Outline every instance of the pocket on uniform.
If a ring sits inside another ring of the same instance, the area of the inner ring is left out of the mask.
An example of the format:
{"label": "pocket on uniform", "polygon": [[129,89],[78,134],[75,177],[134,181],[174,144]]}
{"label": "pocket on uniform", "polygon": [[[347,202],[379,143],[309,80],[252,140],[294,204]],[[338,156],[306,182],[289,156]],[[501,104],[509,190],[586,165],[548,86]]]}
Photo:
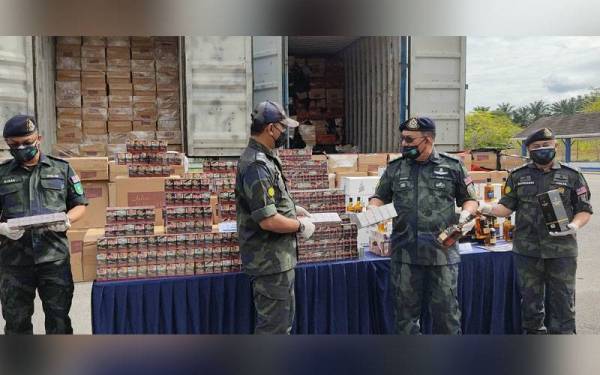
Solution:
{"label": "pocket on uniform", "polygon": [[15,215],[19,214],[24,212],[24,204],[21,191],[22,193],[23,185],[20,183],[9,183],[0,185],[0,200],[2,207],[5,211],[3,215],[4,218],[9,217],[15,217]]}
{"label": "pocket on uniform", "polygon": [[66,210],[66,194],[65,183],[64,179],[60,178],[41,178],[40,181],[44,198],[44,204],[46,208],[59,211],[63,211]]}
{"label": "pocket on uniform", "polygon": [[254,289],[255,293],[259,294],[267,298],[275,300],[286,300],[290,298],[291,294],[289,285],[282,285],[286,282],[278,280],[282,275],[269,275],[265,276],[259,277],[254,280]]}

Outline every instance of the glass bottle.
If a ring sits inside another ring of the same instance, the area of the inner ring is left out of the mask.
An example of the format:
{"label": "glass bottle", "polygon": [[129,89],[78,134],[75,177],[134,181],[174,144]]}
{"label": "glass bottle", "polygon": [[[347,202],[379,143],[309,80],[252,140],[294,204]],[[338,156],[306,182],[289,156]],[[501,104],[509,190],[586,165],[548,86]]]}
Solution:
{"label": "glass bottle", "polygon": [[354,212],[357,213],[361,213],[363,210],[363,206],[361,202],[361,198],[359,197],[357,197],[357,200],[354,206]]}
{"label": "glass bottle", "polygon": [[353,198],[350,197],[349,200],[349,202],[346,208],[347,212],[354,212],[353,202]]}
{"label": "glass bottle", "polygon": [[487,178],[487,182],[484,188],[484,201],[487,202],[492,202],[494,198],[494,188],[492,184],[491,183],[491,178]]}
{"label": "glass bottle", "polygon": [[503,237],[505,241],[512,241],[512,239],[513,228],[512,221],[510,215],[509,217],[506,217],[503,226]]}
{"label": "glass bottle", "polygon": [[462,229],[463,225],[471,221],[476,217],[472,214],[466,218],[466,221],[462,224],[454,224],[449,227],[440,233],[437,239],[439,243],[443,246],[447,248],[451,246],[463,236]]}

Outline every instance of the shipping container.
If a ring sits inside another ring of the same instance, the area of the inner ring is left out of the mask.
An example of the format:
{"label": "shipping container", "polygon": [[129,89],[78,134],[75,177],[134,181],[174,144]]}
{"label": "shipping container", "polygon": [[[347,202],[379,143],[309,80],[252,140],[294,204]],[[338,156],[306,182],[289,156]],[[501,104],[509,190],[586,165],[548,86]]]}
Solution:
{"label": "shipping container", "polygon": [[[293,111],[293,97],[290,93],[290,60],[305,57],[333,58],[340,62],[340,74],[332,74],[327,85],[341,87],[329,93],[318,89],[313,92],[315,100],[326,101],[328,93],[330,100],[344,106],[340,111],[343,127],[343,143],[356,145],[360,152],[393,152],[399,149],[398,124],[409,116],[431,116],[438,125],[437,145],[443,151],[462,149],[464,133],[465,63],[465,37],[301,37],[250,37],[246,36],[220,37],[189,36],[178,39],[179,89],[179,106],[183,145],[188,156],[238,156],[246,145],[249,134],[250,114],[255,103],[268,99],[281,101]],[[49,153],[56,138],[57,124],[55,94],[57,37],[0,37],[0,122],[17,113],[35,113],[44,138],[43,150]],[[91,69],[103,69],[102,64],[89,57],[86,65]],[[160,68],[137,61],[140,70]],[[96,52],[93,47],[85,51],[90,57]],[[311,61],[315,70],[319,69],[319,61]],[[145,58],[143,48],[136,57]],[[112,56],[116,56],[121,52],[115,49]]]}

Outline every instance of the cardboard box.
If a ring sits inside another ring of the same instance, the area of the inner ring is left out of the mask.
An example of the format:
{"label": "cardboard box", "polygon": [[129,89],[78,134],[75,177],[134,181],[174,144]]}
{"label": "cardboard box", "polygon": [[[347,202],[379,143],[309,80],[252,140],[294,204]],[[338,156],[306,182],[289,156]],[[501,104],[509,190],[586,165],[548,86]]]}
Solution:
{"label": "cardboard box", "polygon": [[58,143],[81,143],[83,139],[83,133],[81,128],[73,127],[61,127],[56,129],[56,135]]}
{"label": "cardboard box", "polygon": [[501,169],[509,171],[513,169],[521,166],[526,163],[527,163],[527,159],[518,155],[501,155],[500,158]]}
{"label": "cardboard box", "polygon": [[55,103],[57,107],[70,108],[68,107],[75,108],[80,108],[81,106],[81,96],[79,95],[72,95],[74,96],[70,96],[58,97],[56,98]]}
{"label": "cardboard box", "polygon": [[83,45],[81,48],[81,56],[82,58],[105,59],[106,55],[106,51],[104,46],[94,45]]}
{"label": "cardboard box", "polygon": [[128,83],[131,83],[131,72],[129,71],[113,71],[109,69],[106,73],[107,80],[116,79],[128,79]]}
{"label": "cardboard box", "polygon": [[58,36],[57,38],[56,36],[56,41],[57,45],[72,44],[81,46],[82,42],[82,37],[80,36]]}
{"label": "cardboard box", "polygon": [[84,36],[83,39],[83,45],[86,46],[100,46],[103,48],[106,44],[106,38],[102,36]]}
{"label": "cardboard box", "polygon": [[133,103],[132,98],[132,96],[122,96],[110,95],[108,98],[109,103],[109,107],[125,107],[127,108],[132,107]]}
{"label": "cardboard box", "polygon": [[132,96],[133,94],[133,88],[132,84],[110,84],[109,87],[109,95],[120,96]]}
{"label": "cardboard box", "polygon": [[[106,87],[106,80],[104,76],[101,77],[94,77],[92,78],[82,77],[82,88],[93,89],[105,89]],[[92,72],[94,73],[98,73],[102,75],[104,75],[104,72]]]}
{"label": "cardboard box", "polygon": [[449,153],[450,155],[458,158],[462,161],[465,166],[465,167],[469,172],[471,170],[472,162],[472,157],[469,151],[462,151],[460,152],[451,152]]}
{"label": "cardboard box", "polygon": [[120,72],[129,74],[131,70],[131,63],[129,59],[111,58],[107,60],[107,71],[110,72]]}
{"label": "cardboard box", "polygon": [[109,47],[129,47],[130,45],[130,37],[128,36],[111,36],[106,38],[106,45]]}
{"label": "cardboard box", "polygon": [[121,152],[126,152],[126,145],[125,143],[122,143],[118,144],[107,144],[107,156],[112,159],[114,159],[115,154]]}
{"label": "cardboard box", "polygon": [[494,151],[474,151],[470,154],[472,154],[472,165],[489,170],[497,170],[497,153]]}
{"label": "cardboard box", "polygon": [[80,156],[79,147],[79,143],[54,143],[52,146],[52,150],[51,155],[58,157],[63,158],[75,157]]}
{"label": "cardboard box", "polygon": [[159,140],[165,140],[170,144],[182,144],[182,138],[181,140],[182,135],[181,131],[157,131],[156,134],[156,139]]}
{"label": "cardboard box", "polygon": [[82,264],[83,271],[84,281],[92,281],[96,278],[97,258],[96,260],[97,250],[97,240],[104,236],[104,228],[91,228],[86,231],[83,241]]}
{"label": "cardboard box", "polygon": [[82,66],[80,57],[57,57],[56,60],[56,69],[59,70],[78,70],[80,71]]}
{"label": "cardboard box", "polygon": [[339,189],[344,189],[345,187],[345,179],[348,177],[368,177],[368,173],[366,172],[359,172],[355,171],[353,172],[340,172],[336,173],[336,188]]}
{"label": "cardboard box", "polygon": [[133,119],[137,121],[151,122],[155,122],[157,120],[158,114],[156,107],[152,106],[142,106],[136,105],[133,109]]}
{"label": "cardboard box", "polygon": [[157,102],[157,98],[156,97],[146,96],[133,96],[133,104],[136,105],[151,105],[156,107]]}
{"label": "cardboard box", "polygon": [[131,132],[111,132],[113,133],[109,133],[109,143],[114,144],[126,144],[128,140],[130,140],[134,138],[131,136]]}
{"label": "cardboard box", "polygon": [[150,46],[136,46],[131,48],[131,56],[132,60],[154,60],[154,50],[153,45],[148,45]]}
{"label": "cardboard box", "polygon": [[106,79],[106,72],[102,71],[83,71],[82,70],[81,75],[82,80],[101,80],[105,81]]}
{"label": "cardboard box", "polygon": [[81,253],[83,250],[83,240],[87,230],[83,229],[69,229],[67,232],[67,237],[69,244],[69,250],[70,254]]}
{"label": "cardboard box", "polygon": [[130,107],[109,107],[108,112],[108,119],[112,121],[129,121],[133,120],[133,109]]}
{"label": "cardboard box", "polygon": [[127,132],[132,131],[132,122],[130,121],[109,121],[108,124],[108,131],[111,133]]}
{"label": "cardboard box", "polygon": [[89,202],[84,215],[81,219],[72,224],[72,229],[95,228],[104,227],[106,223],[106,209],[108,205],[108,182],[84,182],[83,185],[86,197]]}
{"label": "cardboard box", "polygon": [[107,121],[108,117],[107,109],[105,108],[86,107],[82,108],[82,119],[85,121]]}
{"label": "cardboard box", "polygon": [[107,108],[108,106],[108,97],[106,96],[84,96],[82,97],[83,101],[83,107],[102,108]]}
{"label": "cardboard box", "polygon": [[79,145],[79,154],[83,157],[106,157],[107,155],[106,147],[106,143],[93,143],[91,144],[83,144]]}
{"label": "cardboard box", "polygon": [[88,71],[100,71],[105,72],[106,70],[106,62],[105,58],[83,58],[82,56],[81,61],[81,70]]}
{"label": "cardboard box", "polygon": [[336,174],[334,173],[329,173],[328,176],[329,189],[335,189],[336,187]]}
{"label": "cardboard box", "polygon": [[109,60],[112,59],[125,59],[129,60],[131,57],[131,50],[129,47],[121,46],[110,46],[106,48],[106,55]]}
{"label": "cardboard box", "polygon": [[157,122],[157,130],[162,131],[172,131],[179,130],[181,129],[180,122],[179,120],[160,120],[158,121]]}
{"label": "cardboard box", "polygon": [[135,72],[135,71],[139,71],[154,72],[155,70],[155,64],[154,60],[132,59],[131,62],[131,70]]}
{"label": "cardboard box", "polygon": [[79,158],[69,158],[67,160],[71,166],[79,176],[82,181],[106,181],[109,179],[108,170],[108,157],[81,157]]}
{"label": "cardboard box", "polygon": [[386,167],[387,164],[388,154],[378,153],[372,154],[359,154],[358,159],[358,171],[365,172],[378,171],[380,167]]}
{"label": "cardboard box", "polygon": [[139,121],[133,121],[132,125],[133,127],[133,131],[134,131],[155,132],[157,130],[157,126],[155,121],[141,121],[137,120]]}
{"label": "cardboard box", "polygon": [[59,70],[55,73],[57,74],[56,79],[58,81],[80,81],[81,79],[81,71],[77,70]]}
{"label": "cardboard box", "polygon": [[506,180],[508,176],[508,172],[506,171],[490,171],[490,176],[492,179],[492,183],[502,183]]}
{"label": "cardboard box", "polygon": [[[81,83],[77,81],[55,81],[55,95],[57,99],[62,98],[70,98],[76,96],[81,96]],[[58,104],[57,107],[61,107]]]}
{"label": "cardboard box", "polygon": [[174,72],[178,71],[179,67],[178,63],[177,61],[163,60],[157,60],[156,63],[156,72],[159,73],[170,72]]}
{"label": "cardboard box", "polygon": [[154,206],[157,210],[155,225],[163,225],[162,212],[162,208],[165,200],[164,189],[165,177],[140,177],[138,178],[123,178],[115,180],[117,196],[117,206]]}
{"label": "cardboard box", "polygon": [[344,187],[343,187],[346,197],[354,197],[354,201],[356,201],[356,197],[360,197],[364,205],[366,205],[369,197],[376,193],[375,191],[380,179],[378,176],[344,176],[345,180]]}
{"label": "cardboard box", "polygon": [[81,129],[82,127],[82,123],[81,119],[75,118],[58,118],[57,121],[57,128],[62,129],[74,128]]}
{"label": "cardboard box", "polygon": [[84,143],[95,144],[95,143],[99,143],[106,144],[108,141],[108,134],[85,134],[84,132],[83,141]]}
{"label": "cardboard box", "polygon": [[72,274],[73,282],[83,282],[82,254],[80,251],[79,253],[71,254],[70,256],[71,272]]}
{"label": "cardboard box", "polygon": [[474,184],[482,183],[486,183],[487,179],[492,177],[491,176],[490,172],[484,171],[470,171],[469,174]]}
{"label": "cardboard box", "polygon": [[183,153],[184,151],[183,145],[167,145],[167,150],[170,151],[176,152]]}
{"label": "cardboard box", "polygon": [[330,107],[343,108],[344,102],[344,90],[342,89],[327,89],[326,92],[326,96],[327,106]]}
{"label": "cardboard box", "polygon": [[84,121],[83,124],[83,131],[85,135],[100,135],[107,134],[107,123],[104,121]]}
{"label": "cardboard box", "polygon": [[358,154],[332,154],[328,156],[328,173],[349,172],[358,172]]}
{"label": "cardboard box", "polygon": [[[109,207],[116,207],[116,183],[112,182],[109,182],[108,186],[109,192]],[[110,165],[109,168],[110,170]]]}
{"label": "cardboard box", "polygon": [[128,166],[126,165],[120,165],[115,162],[116,161],[110,161],[109,164],[109,181],[114,183],[117,179],[122,178],[127,178],[129,177],[128,170]]}

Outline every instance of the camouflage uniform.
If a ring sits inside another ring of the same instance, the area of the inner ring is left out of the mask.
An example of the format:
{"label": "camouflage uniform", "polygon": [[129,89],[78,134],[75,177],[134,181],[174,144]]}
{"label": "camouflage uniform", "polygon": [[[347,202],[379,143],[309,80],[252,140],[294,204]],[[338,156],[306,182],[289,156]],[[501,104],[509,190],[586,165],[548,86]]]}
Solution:
{"label": "camouflage uniform", "polygon": [[442,231],[459,220],[455,212],[455,204],[462,206],[467,200],[476,200],[474,187],[462,162],[458,159],[443,153],[439,153],[434,149],[429,159],[422,163],[409,159],[397,159],[391,162],[381,178],[374,197],[386,203],[393,202],[398,215],[393,221],[392,244],[392,261],[391,276],[395,291],[396,333],[416,334],[420,332],[420,316],[423,305],[430,310],[433,320],[434,333],[456,334],[460,333],[460,312],[457,299],[457,276],[460,259],[457,243],[446,250],[437,241],[437,236]]}
{"label": "camouflage uniform", "polygon": [[262,220],[278,213],[289,218],[296,218],[295,205],[286,186],[279,159],[273,155],[271,151],[252,138],[239,161],[235,192],[236,196],[237,221],[243,269],[252,278],[254,300],[257,316],[255,334],[289,334],[292,327],[295,310],[294,283],[294,270],[297,260],[297,245],[295,233],[281,234],[263,230],[259,225]]}
{"label": "camouflage uniform", "polygon": [[552,237],[548,233],[536,195],[555,189],[560,189],[564,205],[570,220],[579,212],[593,212],[590,203],[590,193],[586,180],[576,168],[555,161],[549,172],[544,172],[531,163],[513,170],[508,177],[505,188],[505,194],[499,203],[516,212],[513,252],[522,299],[522,326],[525,333],[545,333],[545,306],[548,312],[548,332],[553,333],[575,333],[575,276],[577,265],[577,244],[575,236]]}
{"label": "camouflage uniform", "polygon": [[[45,324],[47,333],[73,333],[68,313],[70,309],[74,287],[71,272],[67,237],[65,233],[55,232],[45,228],[27,229],[20,239],[15,241],[0,235],[0,298],[3,316],[6,321],[5,332],[9,334],[16,333],[32,333],[31,317],[34,309],[35,290],[38,290],[43,306],[46,320]],[[66,212],[78,205],[86,205],[87,201],[85,197],[78,177],[66,161],[42,154],[38,165],[29,170],[21,166],[14,160],[0,164],[0,207],[2,211],[0,220],[50,213]]]}

